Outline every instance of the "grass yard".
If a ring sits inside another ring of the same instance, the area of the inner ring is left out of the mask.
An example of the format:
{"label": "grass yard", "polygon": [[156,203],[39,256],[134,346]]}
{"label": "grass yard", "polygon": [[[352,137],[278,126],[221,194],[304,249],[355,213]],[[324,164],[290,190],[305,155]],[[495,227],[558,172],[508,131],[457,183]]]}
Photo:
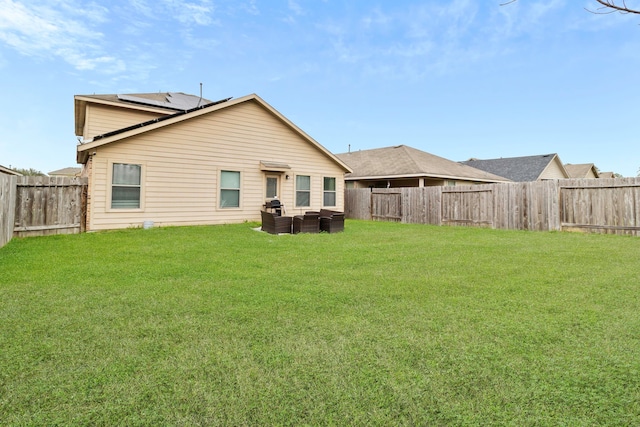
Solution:
{"label": "grass yard", "polygon": [[523,232],[356,221],[347,221],[345,233],[274,236],[252,230],[258,224],[200,227],[137,229],[79,235],[16,239],[0,250],[0,425],[47,425],[484,425],[543,426],[640,425],[640,238],[619,236]]}

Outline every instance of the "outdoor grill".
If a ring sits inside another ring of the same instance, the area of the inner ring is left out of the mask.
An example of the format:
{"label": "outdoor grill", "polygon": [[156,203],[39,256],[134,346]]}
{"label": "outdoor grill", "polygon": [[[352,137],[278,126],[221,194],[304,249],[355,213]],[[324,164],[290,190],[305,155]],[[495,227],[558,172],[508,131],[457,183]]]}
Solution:
{"label": "outdoor grill", "polygon": [[283,206],[280,201],[281,200],[275,199],[272,200],[265,203],[265,209],[271,212],[275,212],[278,216],[282,215]]}

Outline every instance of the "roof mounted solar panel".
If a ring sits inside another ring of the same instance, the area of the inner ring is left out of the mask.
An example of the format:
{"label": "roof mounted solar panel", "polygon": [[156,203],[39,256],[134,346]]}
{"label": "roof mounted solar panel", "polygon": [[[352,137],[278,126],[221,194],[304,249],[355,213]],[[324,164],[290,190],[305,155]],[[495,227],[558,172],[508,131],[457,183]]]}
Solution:
{"label": "roof mounted solar panel", "polygon": [[120,100],[134,103],[144,105],[179,110],[179,108],[172,106],[167,102],[158,101],[141,97],[123,94],[118,94],[117,97]]}
{"label": "roof mounted solar panel", "polygon": [[161,101],[133,95],[120,94],[116,95],[118,99],[124,101],[144,105],[165,108],[180,111],[187,110],[211,103],[211,101],[194,96],[175,92],[166,93],[165,101]]}
{"label": "roof mounted solar panel", "polygon": [[169,92],[166,98],[170,105],[174,105],[174,108],[179,108],[183,110],[187,110],[210,103],[211,101],[201,98],[197,96],[176,92]]}

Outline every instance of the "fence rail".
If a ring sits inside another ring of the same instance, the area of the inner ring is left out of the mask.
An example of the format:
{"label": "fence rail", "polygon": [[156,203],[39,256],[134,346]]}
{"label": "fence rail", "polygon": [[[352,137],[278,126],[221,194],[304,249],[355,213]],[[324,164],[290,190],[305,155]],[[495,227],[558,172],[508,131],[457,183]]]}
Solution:
{"label": "fence rail", "polygon": [[538,182],[473,185],[466,186],[377,189],[346,189],[345,194],[345,211],[348,218],[443,225],[477,226],[504,229],[546,231],[557,230],[603,233],[640,235],[640,178],[618,178],[612,179],[551,180]]}

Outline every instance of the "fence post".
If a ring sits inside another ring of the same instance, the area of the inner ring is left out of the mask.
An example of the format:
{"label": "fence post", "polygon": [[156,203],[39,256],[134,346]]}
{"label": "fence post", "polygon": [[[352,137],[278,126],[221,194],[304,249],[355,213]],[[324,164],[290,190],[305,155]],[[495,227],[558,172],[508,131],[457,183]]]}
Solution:
{"label": "fence post", "polygon": [[4,246],[10,241],[13,235],[15,218],[16,190],[17,177],[0,173],[0,247]]}

